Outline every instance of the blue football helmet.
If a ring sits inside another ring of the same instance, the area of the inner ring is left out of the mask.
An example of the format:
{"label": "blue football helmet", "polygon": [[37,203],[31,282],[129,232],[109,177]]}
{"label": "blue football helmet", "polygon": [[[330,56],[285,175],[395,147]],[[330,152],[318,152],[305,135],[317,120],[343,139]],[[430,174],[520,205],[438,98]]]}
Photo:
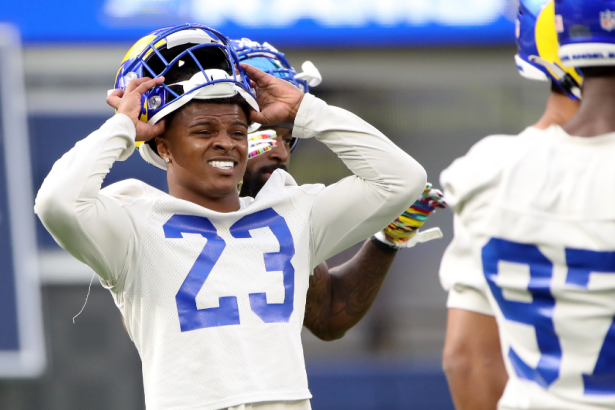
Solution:
{"label": "blue football helmet", "polygon": [[[241,62],[248,64],[257,68],[264,72],[287,81],[294,85],[305,93],[309,92],[309,87],[313,87],[317,86],[321,83],[322,78],[317,68],[309,61],[303,62],[302,67],[303,73],[298,73],[290,64],[283,53],[280,52],[268,43],[261,44],[246,38],[239,40],[230,40]],[[290,152],[294,151],[298,144],[299,140],[294,137],[290,147]],[[292,129],[293,124],[276,124],[278,126]]]}
{"label": "blue football helmet", "polygon": [[[142,98],[141,121],[154,124],[193,99],[209,99],[226,98],[240,95],[255,111],[259,109],[249,78],[239,64],[239,59],[227,37],[208,27],[198,24],[186,24],[179,26],[162,28],[152,32],[135,43],[125,56],[116,75],[115,89],[125,89],[130,81],[137,78],[165,76],[165,82],[146,92]],[[148,162],[162,169],[166,169],[166,164],[158,154],[154,140],[138,145],[141,156]]]}
{"label": "blue football helmet", "polygon": [[615,0],[555,0],[555,17],[560,45],[559,55],[565,67],[579,67],[615,65]]}
{"label": "blue football helmet", "polygon": [[518,13],[516,32],[518,50],[515,59],[519,72],[523,77],[534,80],[546,81],[550,80],[557,85],[571,98],[575,100],[581,98],[580,85],[583,79],[574,68],[565,68],[559,58],[558,53],[558,44],[555,24],[553,0],[521,0]]}
{"label": "blue football helmet", "polygon": [[289,63],[284,54],[268,43],[261,44],[246,38],[239,40],[231,40],[231,43],[235,50],[238,56],[240,61],[253,66],[267,73],[288,81],[306,93],[309,92],[309,86],[313,87],[317,86],[322,82],[322,78],[317,68],[309,61],[304,62],[302,66],[303,73],[298,73]]}

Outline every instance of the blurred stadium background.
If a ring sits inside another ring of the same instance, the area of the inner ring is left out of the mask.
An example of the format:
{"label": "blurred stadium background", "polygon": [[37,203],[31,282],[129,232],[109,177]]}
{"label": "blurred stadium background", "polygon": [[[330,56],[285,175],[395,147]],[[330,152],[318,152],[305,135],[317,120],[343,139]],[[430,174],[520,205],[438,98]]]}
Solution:
{"label": "blurred stadium background", "polygon": [[[245,37],[270,43],[282,50],[297,69],[304,60],[311,60],[322,72],[323,83],[312,92],[333,105],[346,108],[373,124],[424,165],[436,187],[440,172],[481,137],[496,133],[517,133],[541,116],[549,85],[522,80],[514,67],[514,25],[516,0],[319,0],[306,1],[292,0],[32,0],[24,2],[5,2],[0,9],[0,22],[11,23],[21,31],[23,64],[34,195],[55,160],[114,113],[104,102],[122,57],[131,44],[152,28],[190,21],[209,25],[234,38]],[[441,210],[429,219],[428,226],[441,226],[446,238],[400,252],[377,300],[367,317],[340,341],[322,342],[304,331],[304,344],[314,410],[453,409],[440,364],[446,321],[446,296],[438,282],[439,259],[452,236],[452,215]],[[21,410],[144,409],[140,362],[134,346],[122,328],[120,315],[107,291],[95,280],[86,308],[73,325],[72,318],[82,307],[93,272],[60,249],[36,220],[46,365],[42,373],[30,378],[0,378],[0,409]],[[299,183],[315,182],[332,183],[349,173],[341,162],[316,141],[304,141],[292,156],[291,171]],[[116,165],[104,184],[132,177],[166,190],[165,174],[134,156]],[[356,247],[330,260],[332,266],[344,261],[356,251]]]}

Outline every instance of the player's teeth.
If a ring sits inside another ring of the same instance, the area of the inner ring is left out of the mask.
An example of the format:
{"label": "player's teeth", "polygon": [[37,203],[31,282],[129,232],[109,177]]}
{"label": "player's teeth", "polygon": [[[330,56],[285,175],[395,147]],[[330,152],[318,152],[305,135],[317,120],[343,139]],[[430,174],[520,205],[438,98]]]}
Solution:
{"label": "player's teeth", "polygon": [[232,169],[234,165],[235,164],[231,161],[209,161],[209,164],[214,167],[217,168],[225,170]]}

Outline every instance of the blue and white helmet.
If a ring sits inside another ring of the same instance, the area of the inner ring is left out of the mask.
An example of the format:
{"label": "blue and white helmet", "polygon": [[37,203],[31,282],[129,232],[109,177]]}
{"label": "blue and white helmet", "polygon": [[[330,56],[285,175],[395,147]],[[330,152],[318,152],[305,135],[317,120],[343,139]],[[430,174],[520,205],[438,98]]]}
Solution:
{"label": "blue and white helmet", "polygon": [[615,0],[555,0],[555,18],[560,46],[559,55],[565,67],[579,67],[615,65]]}
{"label": "blue and white helmet", "polygon": [[317,68],[309,61],[303,62],[302,67],[303,73],[298,73],[290,64],[283,53],[279,52],[276,48],[266,42],[262,44],[243,37],[241,40],[230,40],[241,62],[246,63],[274,76],[285,80],[291,83],[306,93],[309,92],[309,87],[316,87],[322,82],[322,78]]}
{"label": "blue and white helmet", "polygon": [[[319,71],[312,62],[307,61],[302,64],[303,73],[298,73],[290,64],[283,53],[279,52],[276,48],[266,42],[262,44],[243,37],[241,40],[230,40],[238,56],[240,62],[248,64],[257,68],[266,73],[287,81],[294,85],[305,93],[309,93],[309,87],[316,87],[323,81]],[[292,142],[289,150],[293,152],[298,144],[299,140],[295,138]],[[292,129],[293,124],[278,124],[276,125]],[[251,127],[251,131],[258,130],[258,125]]]}
{"label": "blue and white helmet", "polygon": [[[135,43],[125,56],[116,75],[115,89],[125,89],[130,81],[137,78],[165,76],[165,82],[147,91],[142,98],[141,121],[151,124],[155,124],[166,116],[194,99],[211,99],[226,98],[240,95],[254,110],[260,111],[248,77],[239,64],[239,58],[232,47],[228,38],[215,30],[199,24],[185,24],[179,26],[162,28],[152,32]],[[138,145],[141,156],[149,163],[166,171],[166,164],[158,154],[154,140]]]}
{"label": "blue and white helmet", "polygon": [[554,5],[553,0],[521,0],[520,2],[516,26],[516,35],[518,50],[515,59],[519,72],[523,77],[534,80],[545,81],[551,80],[571,98],[575,100],[581,98],[580,85],[583,79],[574,68],[565,68],[559,58],[558,53],[558,45],[554,14]]}

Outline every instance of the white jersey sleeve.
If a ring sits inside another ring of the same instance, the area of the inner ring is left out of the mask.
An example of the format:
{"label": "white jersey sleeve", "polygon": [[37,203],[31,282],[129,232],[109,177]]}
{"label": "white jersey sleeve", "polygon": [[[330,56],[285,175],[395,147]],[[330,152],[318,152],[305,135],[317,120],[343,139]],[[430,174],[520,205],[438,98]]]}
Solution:
{"label": "white jersey sleeve", "polygon": [[466,310],[493,316],[493,312],[486,295],[486,284],[481,267],[474,258],[472,252],[471,239],[467,229],[460,220],[458,216],[454,216],[454,238],[445,251],[440,268],[440,280],[443,287],[448,293],[447,307]]}
{"label": "white jersey sleeve", "polygon": [[127,257],[134,247],[135,236],[133,223],[120,203],[108,196],[99,193],[103,180],[115,161],[127,159],[135,149],[135,128],[133,122],[124,114],[117,114],[106,122],[102,127],[83,140],[56,162],[40,188],[35,203],[35,211],[46,228],[60,245],[76,258],[91,267],[107,285],[114,286],[129,269]]}
{"label": "white jersey sleeve", "polygon": [[[498,135],[484,138],[473,146],[466,155],[457,159],[441,173],[440,182],[450,209],[456,214],[461,214],[464,210],[465,205],[472,201],[475,197],[498,184],[503,164],[507,158],[508,149],[515,150],[514,139],[517,137]],[[480,214],[464,216],[464,219],[468,218],[473,219],[480,218]]]}
{"label": "white jersey sleeve", "polygon": [[[485,211],[484,205],[489,202],[479,202],[483,207],[477,207],[472,199],[483,194],[488,188],[498,183],[499,171],[502,159],[502,144],[507,145],[513,138],[506,136],[491,136],[480,141],[472,147],[466,155],[457,159],[446,169],[442,172],[440,180],[444,193],[450,208],[454,213],[454,237],[444,253],[440,268],[440,280],[443,287],[449,293],[447,308],[457,308],[493,316],[493,312],[486,297],[487,285],[480,262],[473,252],[471,238],[467,224],[475,222]],[[464,209],[469,202],[471,209]]]}
{"label": "white jersey sleeve", "polygon": [[329,147],[345,164],[354,174],[320,191],[314,200],[311,213],[313,260],[314,266],[382,229],[402,213],[421,195],[426,183],[426,172],[419,163],[394,144],[375,128],[348,111],[335,107],[329,106],[324,102],[307,93],[304,99],[296,119],[293,135],[299,138],[315,137]]}

